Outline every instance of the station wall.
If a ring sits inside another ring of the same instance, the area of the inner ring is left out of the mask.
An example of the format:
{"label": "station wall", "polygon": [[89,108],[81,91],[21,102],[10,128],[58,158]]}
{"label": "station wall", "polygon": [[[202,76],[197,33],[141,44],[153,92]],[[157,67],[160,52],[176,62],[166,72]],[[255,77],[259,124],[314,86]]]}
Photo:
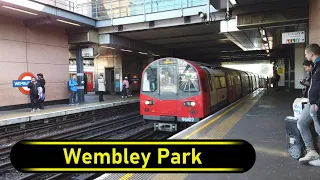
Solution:
{"label": "station wall", "polygon": [[298,82],[302,79],[306,77],[306,73],[303,67],[303,63],[305,59],[304,54],[304,48],[295,48],[295,66],[294,64],[295,70],[295,80],[294,78],[295,84],[295,89],[303,89],[304,87]]}
{"label": "station wall", "polygon": [[138,91],[140,90],[141,80],[141,75],[144,69],[148,62],[148,56],[146,55],[142,55],[135,53],[123,53],[123,61],[122,59],[123,67],[122,71],[123,73],[123,77],[127,76],[129,73],[131,76],[132,77],[136,75],[139,80],[136,84],[132,84],[132,91]]}
{"label": "station wall", "polygon": [[309,0],[309,43],[315,43],[320,44],[320,12],[319,14],[320,8],[320,1],[318,0]]}
{"label": "station wall", "polygon": [[68,77],[68,39],[63,30],[58,29],[51,27],[25,27],[22,21],[8,17],[0,16],[0,87],[1,91],[0,96],[0,109],[6,106],[19,105],[25,105],[30,102],[29,96],[22,93],[16,88],[13,87],[13,80],[17,80],[20,75],[25,72],[30,72],[34,74],[43,73],[46,81],[46,101],[50,101],[68,99],[67,83]]}

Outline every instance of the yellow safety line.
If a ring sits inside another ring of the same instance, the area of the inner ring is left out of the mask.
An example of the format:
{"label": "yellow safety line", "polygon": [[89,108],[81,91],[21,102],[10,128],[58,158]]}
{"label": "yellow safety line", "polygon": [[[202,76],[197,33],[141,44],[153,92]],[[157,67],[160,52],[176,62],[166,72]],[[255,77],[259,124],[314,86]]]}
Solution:
{"label": "yellow safety line", "polygon": [[[210,125],[214,122],[218,120],[226,114],[242,103],[243,103],[244,99],[240,100],[237,104],[234,105],[230,108],[214,118],[210,120],[210,121],[198,128],[194,131],[182,138],[183,139],[187,139],[191,137],[205,128]],[[121,178],[125,177],[129,177],[121,180],[126,180],[133,176],[132,172],[127,174],[126,174]],[[159,173],[158,175],[153,178],[153,179],[157,179],[161,177],[156,177],[159,176]],[[182,176],[186,177],[187,174],[179,174]],[[165,176],[164,174],[160,174],[160,176]],[[167,176],[166,180],[168,178]]]}

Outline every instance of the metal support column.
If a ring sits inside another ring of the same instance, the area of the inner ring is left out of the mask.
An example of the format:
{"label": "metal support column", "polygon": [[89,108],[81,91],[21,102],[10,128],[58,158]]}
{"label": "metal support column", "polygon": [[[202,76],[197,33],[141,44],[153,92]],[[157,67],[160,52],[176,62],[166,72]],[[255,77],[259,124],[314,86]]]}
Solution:
{"label": "metal support column", "polygon": [[77,79],[78,87],[77,85],[78,91],[78,101],[79,103],[84,102],[84,72],[83,63],[83,59],[81,51],[81,47],[77,47],[76,54],[77,71]]}
{"label": "metal support column", "polygon": [[210,14],[211,16],[210,11],[210,0],[207,0],[207,22],[211,21],[210,20]]}

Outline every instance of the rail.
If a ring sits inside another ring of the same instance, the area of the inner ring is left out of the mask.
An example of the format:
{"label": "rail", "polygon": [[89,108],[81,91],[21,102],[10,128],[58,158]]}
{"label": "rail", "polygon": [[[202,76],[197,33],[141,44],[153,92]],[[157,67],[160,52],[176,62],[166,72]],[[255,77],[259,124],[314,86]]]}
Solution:
{"label": "rail", "polygon": [[201,6],[205,6],[208,0],[97,0],[86,3],[76,4],[76,13],[77,13],[99,20],[127,17],[147,14],[167,11],[174,10],[182,10],[186,8]]}

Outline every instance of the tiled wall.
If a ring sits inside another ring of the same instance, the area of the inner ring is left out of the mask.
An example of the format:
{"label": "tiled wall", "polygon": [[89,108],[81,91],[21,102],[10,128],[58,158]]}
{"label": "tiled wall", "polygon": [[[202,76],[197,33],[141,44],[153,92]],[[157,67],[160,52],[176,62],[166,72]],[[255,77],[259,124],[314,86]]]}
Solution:
{"label": "tiled wall", "polygon": [[320,44],[320,8],[320,1],[318,0],[309,0],[310,7],[309,8],[309,44],[314,43]]}
{"label": "tiled wall", "polygon": [[30,103],[29,96],[21,93],[17,88],[13,88],[12,81],[17,79],[24,72],[31,72],[35,75],[38,73],[43,73],[46,81],[46,100],[48,101],[66,99],[68,98],[67,83],[69,75],[68,74],[68,39],[65,34],[64,30],[56,29],[52,27],[46,27],[42,26],[38,27],[25,27],[21,20],[12,19],[8,17],[0,16],[0,91],[0,106],[6,106]]}

